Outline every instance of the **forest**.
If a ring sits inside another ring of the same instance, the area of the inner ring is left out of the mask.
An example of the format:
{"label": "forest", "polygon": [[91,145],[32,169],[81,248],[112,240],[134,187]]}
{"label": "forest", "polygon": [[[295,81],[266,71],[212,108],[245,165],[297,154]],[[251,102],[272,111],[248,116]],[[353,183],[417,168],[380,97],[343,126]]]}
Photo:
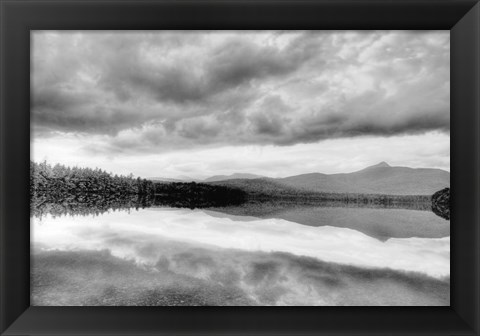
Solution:
{"label": "forest", "polygon": [[155,198],[157,205],[191,208],[239,204],[245,201],[247,193],[237,188],[197,183],[161,183],[135,177],[131,174],[127,176],[119,175],[114,175],[100,169],[70,167],[58,164],[52,166],[46,162],[37,163],[30,161],[30,193],[32,197],[31,204],[32,214],[41,216],[45,212],[51,212],[59,214],[90,213],[102,212],[107,209],[120,209],[150,206]]}
{"label": "forest", "polygon": [[181,182],[174,182],[170,183],[156,183],[155,188],[155,203],[176,207],[201,208],[215,206],[237,205],[245,202],[247,198],[247,193],[241,189],[224,186],[192,182],[187,183]]}
{"label": "forest", "polygon": [[88,168],[70,167],[59,164],[51,165],[44,161],[38,164],[30,160],[30,194],[40,194],[48,192],[50,196],[61,196],[74,193],[94,193],[110,195],[130,195],[134,194],[141,195],[153,195],[155,191],[153,182],[145,179],[136,178],[131,174],[127,176],[112,174],[97,168],[95,169]]}

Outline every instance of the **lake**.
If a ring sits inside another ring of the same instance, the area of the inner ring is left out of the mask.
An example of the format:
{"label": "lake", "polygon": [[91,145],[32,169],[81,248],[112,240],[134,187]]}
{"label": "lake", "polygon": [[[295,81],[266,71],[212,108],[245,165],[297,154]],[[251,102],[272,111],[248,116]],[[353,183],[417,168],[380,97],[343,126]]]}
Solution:
{"label": "lake", "polygon": [[320,206],[261,202],[243,205],[200,209],[177,208],[152,204],[138,206],[84,208],[65,203],[46,205],[31,218],[32,268],[32,305],[291,305],[407,305],[450,305],[450,222],[437,216],[425,207],[388,208],[352,205],[324,204]]}

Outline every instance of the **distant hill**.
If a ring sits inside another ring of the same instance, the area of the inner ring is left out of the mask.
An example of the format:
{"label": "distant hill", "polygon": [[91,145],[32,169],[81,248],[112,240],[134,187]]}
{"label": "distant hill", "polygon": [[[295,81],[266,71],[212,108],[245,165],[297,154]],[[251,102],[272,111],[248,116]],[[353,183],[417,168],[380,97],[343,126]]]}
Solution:
{"label": "distant hill", "polygon": [[148,179],[155,182],[198,182],[196,183],[211,182],[222,181],[238,179],[253,179],[264,178],[264,176],[252,174],[244,173],[236,173],[229,175],[217,175],[209,177],[203,180],[201,179],[196,179],[186,176],[181,176],[177,178],[152,177]]}
{"label": "distant hill", "polygon": [[210,177],[202,181],[205,182],[210,182],[221,181],[237,179],[256,179],[264,177],[262,176],[253,174],[239,173],[233,173],[235,174],[227,175],[218,175]]}
{"label": "distant hill", "polygon": [[183,182],[183,180],[179,179],[170,178],[156,177],[152,177],[148,179],[155,182]]}
{"label": "distant hill", "polygon": [[385,161],[378,164],[353,173],[335,174],[326,175],[317,173],[298,175],[276,180],[283,185],[304,190],[320,192],[351,193],[364,193],[398,195],[430,195],[437,191],[450,185],[450,173],[439,169],[396,167],[390,167]]}
{"label": "distant hill", "polygon": [[234,179],[208,182],[206,182],[210,184],[226,186],[234,188],[238,188],[243,190],[251,194],[267,196],[295,196],[299,194],[299,189],[294,187],[283,185],[274,179],[270,178],[261,178],[259,179]]}
{"label": "distant hill", "polygon": [[410,195],[431,195],[439,190],[450,186],[450,173],[445,170],[422,168],[392,167],[384,162],[377,164],[353,173],[333,174],[312,173],[274,179],[273,178],[249,179],[242,178],[217,180],[207,182],[241,188],[249,192],[268,194],[290,194],[296,191],[305,192],[365,194]]}
{"label": "distant hill", "polygon": [[176,178],[157,177],[153,177],[147,178],[150,180],[156,182],[180,182],[184,183],[193,182],[202,182],[202,180],[200,179],[195,179],[191,177],[187,176],[179,176]]}

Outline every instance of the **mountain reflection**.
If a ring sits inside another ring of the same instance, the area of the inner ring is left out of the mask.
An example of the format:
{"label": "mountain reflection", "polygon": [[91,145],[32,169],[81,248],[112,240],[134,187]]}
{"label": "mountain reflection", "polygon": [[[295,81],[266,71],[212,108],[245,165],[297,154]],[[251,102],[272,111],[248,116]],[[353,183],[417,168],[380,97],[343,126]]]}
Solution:
{"label": "mountain reflection", "polygon": [[400,202],[393,200],[381,203],[374,200],[358,199],[351,199],[347,201],[332,200],[275,198],[269,199],[253,199],[243,202],[224,200],[195,200],[191,199],[185,200],[159,196],[152,197],[148,196],[128,195],[121,197],[117,195],[106,195],[94,193],[79,193],[57,198],[47,195],[34,195],[31,199],[30,207],[32,216],[38,218],[48,214],[54,217],[65,215],[75,216],[79,215],[83,216],[98,215],[108,212],[121,210],[126,211],[142,209],[150,207],[162,207],[198,209],[207,209],[239,216],[252,216],[262,218],[274,213],[286,210],[303,210],[315,207],[334,208],[361,208],[384,209],[403,209],[425,211],[431,211],[431,203],[422,201],[416,202]]}
{"label": "mountain reflection", "polygon": [[319,227],[328,226],[353,229],[382,241],[392,238],[407,238],[411,237],[432,238],[440,238],[450,236],[450,223],[435,214],[431,210],[431,204],[427,202],[388,202],[381,204],[363,199],[358,201],[352,200],[347,202],[304,199],[254,199],[238,204],[230,204],[225,201],[191,202],[186,204],[180,200],[162,197],[140,197],[135,195],[122,197],[110,197],[97,194],[84,193],[58,199],[46,196],[32,198],[31,207],[31,216],[40,219],[48,214],[54,218],[64,216],[97,216],[107,213],[118,211],[132,212],[147,208],[171,208],[200,209],[212,217],[228,218],[235,221],[248,221],[254,219],[281,219],[304,225]]}

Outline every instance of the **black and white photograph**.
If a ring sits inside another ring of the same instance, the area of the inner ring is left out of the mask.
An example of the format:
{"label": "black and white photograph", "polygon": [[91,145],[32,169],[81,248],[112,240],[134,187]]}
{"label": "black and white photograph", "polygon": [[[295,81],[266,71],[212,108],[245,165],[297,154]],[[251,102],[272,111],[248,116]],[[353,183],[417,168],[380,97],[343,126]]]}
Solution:
{"label": "black and white photograph", "polygon": [[402,31],[326,31],[61,31],[31,30],[30,39],[30,301],[32,306],[450,306],[450,30]]}

